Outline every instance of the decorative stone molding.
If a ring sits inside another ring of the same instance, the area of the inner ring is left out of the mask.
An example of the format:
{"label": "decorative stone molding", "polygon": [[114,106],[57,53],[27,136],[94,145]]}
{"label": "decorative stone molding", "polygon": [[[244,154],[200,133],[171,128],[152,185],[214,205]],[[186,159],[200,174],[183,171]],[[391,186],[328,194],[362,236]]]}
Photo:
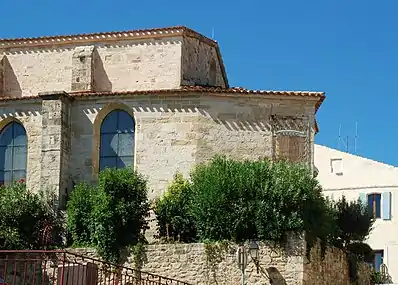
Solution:
{"label": "decorative stone molding", "polygon": [[302,162],[311,165],[311,148],[310,127],[308,118],[304,117],[282,116],[277,116],[273,115],[271,118],[271,122],[273,134],[273,159],[287,159],[293,162]]}

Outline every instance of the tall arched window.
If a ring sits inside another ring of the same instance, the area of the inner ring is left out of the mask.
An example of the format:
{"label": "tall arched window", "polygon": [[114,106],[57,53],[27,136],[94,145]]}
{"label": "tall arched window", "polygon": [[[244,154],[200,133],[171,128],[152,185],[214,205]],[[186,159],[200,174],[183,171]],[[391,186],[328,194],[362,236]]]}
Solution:
{"label": "tall arched window", "polygon": [[126,111],[120,110],[114,110],[107,115],[101,124],[100,137],[100,170],[107,168],[119,168],[132,167],[134,162],[134,137],[135,123],[133,118]]}
{"label": "tall arched window", "polygon": [[23,126],[16,122],[11,122],[3,128],[3,129],[0,133],[0,184],[4,185],[10,184],[15,181],[26,178],[27,154],[27,139],[26,132]]}

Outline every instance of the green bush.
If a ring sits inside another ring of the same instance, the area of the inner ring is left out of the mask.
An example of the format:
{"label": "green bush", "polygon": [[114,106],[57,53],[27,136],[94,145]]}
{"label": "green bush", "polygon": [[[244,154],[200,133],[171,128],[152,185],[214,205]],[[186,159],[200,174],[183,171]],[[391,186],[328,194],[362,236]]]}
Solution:
{"label": "green bush", "polygon": [[373,222],[367,211],[367,207],[356,201],[348,203],[344,198],[338,202],[330,201],[323,196],[321,187],[308,168],[304,166],[283,161],[272,162],[268,160],[248,161],[237,161],[218,156],[206,164],[199,165],[191,172],[189,180],[185,180],[180,173],[176,176],[163,197],[157,200],[155,210],[159,226],[159,233],[161,237],[166,237],[166,225],[170,237],[186,242],[210,240],[217,241],[226,240],[240,242],[251,239],[274,241],[280,244],[284,243],[289,232],[300,233],[305,232],[310,247],[320,238],[323,246],[331,245],[355,254],[353,249],[346,247],[348,244],[362,242],[368,236]]}
{"label": "green bush", "polygon": [[120,261],[122,251],[128,247],[136,244],[143,239],[143,233],[147,228],[147,222],[145,219],[149,214],[149,204],[147,198],[147,182],[141,175],[127,168],[125,169],[105,169],[100,173],[98,185],[92,186],[85,184],[78,185],[72,193],[67,205],[67,225],[75,245],[89,245],[95,247],[100,256],[106,260],[115,263]]}
{"label": "green bush", "polygon": [[79,247],[90,246],[92,242],[91,238],[92,238],[91,234],[94,230],[91,218],[92,212],[94,205],[94,199],[96,192],[98,188],[93,186],[86,183],[82,183],[75,186],[68,202],[67,207],[67,230],[73,241],[75,247]]}
{"label": "green bush", "polygon": [[[308,169],[302,166],[288,163],[283,161],[272,162],[268,160],[248,161],[237,161],[221,157],[215,157],[211,162],[197,166],[191,173],[189,183],[179,176],[181,183],[175,180],[173,186],[180,190],[169,190],[163,198],[158,201],[156,214],[158,218],[160,234],[164,236],[166,223],[171,230],[172,236],[184,236],[184,240],[212,240],[216,241],[225,240],[240,242],[251,239],[259,239],[284,243],[288,232],[300,233],[306,231],[309,239],[315,241],[315,237],[325,238],[333,230],[333,212],[326,199],[322,196],[321,188]],[[184,223],[174,222],[173,217],[180,221],[182,216]]]}
{"label": "green bush", "polygon": [[309,169],[300,165],[294,164],[284,161],[277,161],[267,168],[267,174],[262,174],[267,178],[267,182],[259,190],[257,196],[257,211],[255,215],[258,237],[263,240],[268,240],[280,242],[284,242],[289,232],[306,232],[307,241],[314,243],[317,238],[325,239],[333,228],[333,212],[330,211],[328,203],[322,194],[322,190],[317,180],[313,178]]}
{"label": "green bush", "polygon": [[62,223],[62,215],[54,208],[52,196],[48,195],[43,195],[49,193],[33,193],[27,190],[25,184],[20,181],[9,186],[4,187],[0,187],[0,249],[16,250],[29,249],[47,249],[55,247],[62,246],[62,236],[63,232]]}
{"label": "green bush", "polygon": [[156,200],[154,211],[158,219],[159,231],[160,237],[165,237],[169,239],[185,242],[191,242],[195,240],[196,234],[195,225],[189,210],[191,195],[191,190],[190,185],[187,180],[183,178],[182,174],[177,174],[175,175],[173,180],[162,198]]}
{"label": "green bush", "polygon": [[268,161],[236,161],[220,157],[216,157],[210,163],[197,166],[191,173],[192,201],[190,208],[191,213],[194,218],[199,240],[229,240],[238,242],[256,237],[257,233],[256,224],[256,214],[259,195],[266,186],[269,180],[268,171],[271,165]]}

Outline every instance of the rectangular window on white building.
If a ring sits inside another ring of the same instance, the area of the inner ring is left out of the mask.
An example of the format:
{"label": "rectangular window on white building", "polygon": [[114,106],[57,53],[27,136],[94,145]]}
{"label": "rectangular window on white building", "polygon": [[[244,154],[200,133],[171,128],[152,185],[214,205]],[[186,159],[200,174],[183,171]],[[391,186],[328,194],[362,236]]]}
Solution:
{"label": "rectangular window on white building", "polygon": [[343,174],[343,170],[342,159],[340,158],[335,158],[330,160],[331,169],[331,173],[338,175],[342,175]]}

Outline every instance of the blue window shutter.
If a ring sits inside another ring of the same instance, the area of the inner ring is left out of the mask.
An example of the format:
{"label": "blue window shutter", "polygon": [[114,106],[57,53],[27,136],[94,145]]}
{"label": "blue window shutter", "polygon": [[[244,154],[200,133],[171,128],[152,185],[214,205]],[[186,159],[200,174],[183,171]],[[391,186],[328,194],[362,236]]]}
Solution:
{"label": "blue window shutter", "polygon": [[360,193],[360,198],[359,198],[362,203],[364,206],[368,205],[367,196],[365,193]]}
{"label": "blue window shutter", "polygon": [[382,195],[380,194],[373,194],[376,207],[375,212],[376,210],[375,214],[376,218],[381,218],[382,213],[381,208],[381,203]]}
{"label": "blue window shutter", "polygon": [[391,192],[383,192],[382,195],[382,206],[383,204],[382,211],[382,219],[385,220],[390,220],[391,218]]}
{"label": "blue window shutter", "polygon": [[378,252],[376,253],[375,254],[375,270],[376,272],[380,272],[381,263],[382,265],[383,263],[383,252]]}

